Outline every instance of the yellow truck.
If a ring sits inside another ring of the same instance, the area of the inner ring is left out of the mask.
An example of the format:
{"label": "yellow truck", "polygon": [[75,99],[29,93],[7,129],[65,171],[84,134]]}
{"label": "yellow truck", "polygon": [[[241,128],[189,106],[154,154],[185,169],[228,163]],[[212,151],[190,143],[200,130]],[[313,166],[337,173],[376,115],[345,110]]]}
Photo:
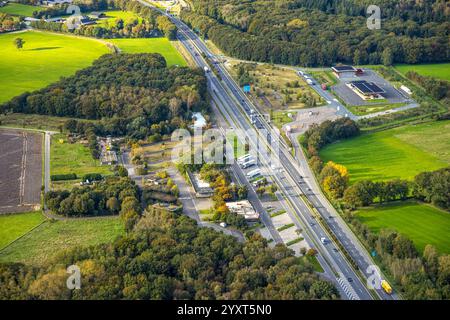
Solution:
{"label": "yellow truck", "polygon": [[386,280],[382,280],[381,285],[383,289],[387,294],[391,294],[392,293],[392,289],[388,282]]}

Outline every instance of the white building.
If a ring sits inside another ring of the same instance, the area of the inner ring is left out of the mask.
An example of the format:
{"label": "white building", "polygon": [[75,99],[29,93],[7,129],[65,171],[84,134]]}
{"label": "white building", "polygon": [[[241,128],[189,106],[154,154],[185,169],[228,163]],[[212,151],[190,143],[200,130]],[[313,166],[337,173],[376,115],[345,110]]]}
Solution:
{"label": "white building", "polygon": [[194,112],[192,118],[194,121],[193,128],[195,129],[199,129],[203,128],[207,124],[206,120],[200,112]]}
{"label": "white building", "polygon": [[255,211],[255,210],[251,204],[248,200],[243,200],[235,202],[230,202],[226,203],[226,205],[230,211],[231,212],[240,215],[244,216],[245,220],[250,221],[255,221],[259,219],[259,213]]}

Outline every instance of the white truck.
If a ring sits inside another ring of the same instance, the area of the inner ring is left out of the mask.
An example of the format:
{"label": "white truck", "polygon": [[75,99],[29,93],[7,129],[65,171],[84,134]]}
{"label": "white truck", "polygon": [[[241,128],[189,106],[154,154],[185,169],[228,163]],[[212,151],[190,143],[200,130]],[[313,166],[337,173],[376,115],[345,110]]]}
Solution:
{"label": "white truck", "polygon": [[249,154],[245,154],[247,155],[242,156],[237,159],[238,164],[241,164],[248,161],[253,158],[253,156]]}
{"label": "white truck", "polygon": [[252,166],[256,165],[256,160],[251,158],[249,160],[241,164],[242,169],[246,169]]}
{"label": "white truck", "polygon": [[257,169],[253,170],[247,173],[246,175],[248,179],[253,179],[259,176],[261,176],[261,171],[260,169]]}
{"label": "white truck", "polygon": [[308,78],[307,80],[306,78],[306,82],[310,85],[314,85],[314,84],[313,80]]}
{"label": "white truck", "polygon": [[206,74],[207,73],[209,72],[209,68],[206,66],[204,66],[204,70]]}

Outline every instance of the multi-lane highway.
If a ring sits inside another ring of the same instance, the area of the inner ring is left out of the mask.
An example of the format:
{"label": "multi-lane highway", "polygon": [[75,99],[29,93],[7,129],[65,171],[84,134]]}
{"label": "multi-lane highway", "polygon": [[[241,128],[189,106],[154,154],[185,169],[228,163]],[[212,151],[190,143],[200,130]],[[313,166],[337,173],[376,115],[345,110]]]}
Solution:
{"label": "multi-lane highway", "polygon": [[[280,139],[279,160],[282,170],[274,168],[269,159],[263,157],[259,159],[261,168],[272,177],[286,197],[292,210],[296,225],[304,231],[306,240],[319,251],[321,263],[326,265],[325,269],[330,270],[349,299],[372,299],[376,297],[384,299],[392,299],[397,297],[388,295],[380,288],[371,293],[366,286],[366,278],[372,274],[366,272],[367,268],[371,263],[371,259],[365,250],[315,186],[311,187],[311,177],[304,176],[310,172],[302,168],[300,163],[293,158],[284,142]],[[208,86],[214,100],[222,113],[231,118],[237,129],[244,130],[248,142],[251,148],[257,148],[258,144],[265,143],[268,148],[272,148],[270,143],[274,139],[278,139],[278,135],[266,120],[256,109],[234,81],[223,66],[215,60],[212,54],[200,38],[183,23],[175,17],[169,16],[172,21],[179,29],[178,36],[180,41],[191,55],[196,64],[201,68],[213,66],[215,72],[207,72]],[[340,247],[344,248],[358,266],[359,272],[354,269],[341,251]],[[337,246],[330,235],[330,230],[338,240],[341,246]],[[265,130],[269,134],[262,138],[258,134]],[[330,239],[325,244],[320,240],[323,238]],[[148,6],[144,0],[140,2]],[[256,130],[256,134],[248,133]]]}

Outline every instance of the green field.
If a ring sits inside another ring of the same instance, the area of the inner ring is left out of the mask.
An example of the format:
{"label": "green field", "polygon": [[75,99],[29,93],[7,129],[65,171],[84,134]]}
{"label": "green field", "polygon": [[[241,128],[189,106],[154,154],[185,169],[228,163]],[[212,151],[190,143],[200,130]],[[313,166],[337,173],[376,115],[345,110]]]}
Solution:
{"label": "green field", "polygon": [[129,21],[137,20],[142,22],[142,18],[141,18],[136,14],[129,11],[125,11],[115,10],[113,11],[105,11],[106,17],[104,18],[99,19],[96,21],[97,25],[105,27],[110,26],[114,26],[117,19],[122,19],[126,25]]}
{"label": "green field", "polygon": [[349,171],[351,184],[359,180],[370,179],[375,181],[399,178],[404,179],[411,179],[420,172],[436,170],[450,165],[450,121],[441,121],[416,125],[410,125],[369,134],[364,134],[358,137],[335,143],[327,146],[320,151],[321,158],[325,161],[331,160],[347,167]]}
{"label": "green field", "polygon": [[412,240],[419,251],[423,251],[424,247],[428,244],[435,246],[441,253],[450,253],[450,213],[438,209],[429,205],[409,201],[407,202],[400,202],[377,206],[360,210],[356,212],[358,219],[367,225],[372,231],[377,232],[382,228],[395,230]]}
{"label": "green field", "polygon": [[6,13],[12,15],[14,15],[32,17],[34,12],[36,11],[40,11],[44,10],[44,8],[36,6],[27,5],[16,3],[10,3],[4,7],[1,7],[0,10],[1,13]]}
{"label": "green field", "polygon": [[409,71],[414,71],[421,75],[425,76],[429,76],[445,80],[450,81],[450,63],[441,63],[439,64],[431,64],[409,65],[396,65],[395,68],[403,74],[405,74]]}
{"label": "green field", "polygon": [[14,214],[10,214],[0,215],[0,249],[4,248],[7,245],[19,237],[28,232],[35,227],[41,223],[46,219],[39,210],[38,212],[33,212]]}
{"label": "green field", "polygon": [[[72,144],[68,142],[65,135],[57,134],[52,136],[50,156],[51,175],[60,174],[76,173],[80,177],[85,174],[90,173],[100,173],[105,175],[112,174],[108,166],[102,166],[99,160],[93,158],[88,147],[80,143],[74,143]],[[63,143],[59,143],[59,139],[63,139]]]}
{"label": "green field", "polygon": [[118,236],[124,234],[124,229],[122,223],[118,217],[107,217],[103,218],[75,219],[60,221],[47,221],[12,244],[0,252],[0,262],[20,262],[38,265],[46,261],[62,250],[71,248],[75,246],[87,246],[111,242]]}
{"label": "green field", "polygon": [[[91,65],[92,61],[104,54],[110,52],[106,45],[98,41],[85,38],[80,38],[34,31],[32,32],[14,33],[0,35],[0,103],[4,102],[26,91],[32,91],[43,87],[60,79],[61,76],[68,76],[73,74],[78,70]],[[13,40],[18,37],[22,38],[25,42],[23,49],[19,50],[13,45]]]}
{"label": "green field", "polygon": [[168,65],[176,65],[185,66],[186,62],[181,55],[170,42],[167,38],[146,38],[144,39],[108,39],[107,41],[114,44],[125,53],[158,53],[162,54],[165,58]]}

